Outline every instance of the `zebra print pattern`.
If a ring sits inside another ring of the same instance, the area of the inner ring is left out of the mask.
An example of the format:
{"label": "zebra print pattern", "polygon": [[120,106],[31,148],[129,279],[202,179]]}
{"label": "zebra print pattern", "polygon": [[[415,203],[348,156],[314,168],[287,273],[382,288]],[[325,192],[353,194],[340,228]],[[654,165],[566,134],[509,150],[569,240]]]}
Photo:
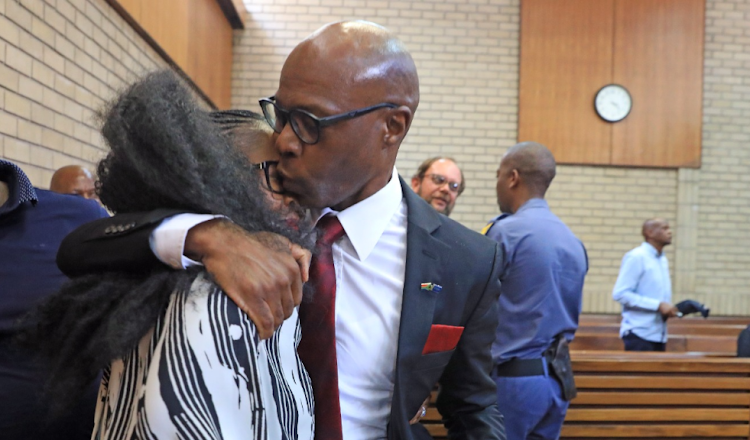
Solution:
{"label": "zebra print pattern", "polygon": [[259,341],[254,323],[220,290],[201,274],[188,291],[177,291],[172,294],[167,308],[151,330],[126,357],[114,361],[104,372],[100,388],[92,440],[145,439],[201,439],[312,440],[314,431],[313,396],[309,377],[297,355],[301,332],[296,310],[268,340]]}

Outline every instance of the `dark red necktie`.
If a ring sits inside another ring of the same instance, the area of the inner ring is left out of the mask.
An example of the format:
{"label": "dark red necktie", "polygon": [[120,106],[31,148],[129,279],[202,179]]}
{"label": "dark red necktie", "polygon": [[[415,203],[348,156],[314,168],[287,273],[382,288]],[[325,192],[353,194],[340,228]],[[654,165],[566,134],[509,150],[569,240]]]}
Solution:
{"label": "dark red necktie", "polygon": [[318,228],[321,234],[316,244],[316,254],[311,261],[310,276],[314,289],[312,302],[303,302],[300,308],[300,316],[302,337],[297,350],[311,378],[315,402],[315,440],[342,440],[342,432],[337,367],[335,321],[335,309],[336,279],[332,255],[332,244],[345,234],[343,228],[336,216],[327,216],[318,221]]}

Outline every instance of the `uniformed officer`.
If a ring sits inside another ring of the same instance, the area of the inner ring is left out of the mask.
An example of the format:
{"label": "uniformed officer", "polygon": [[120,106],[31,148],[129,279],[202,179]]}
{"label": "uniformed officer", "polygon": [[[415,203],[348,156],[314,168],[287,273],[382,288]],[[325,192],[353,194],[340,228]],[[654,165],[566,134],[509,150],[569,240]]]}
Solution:
{"label": "uniformed officer", "polygon": [[498,407],[505,417],[507,440],[530,439],[558,439],[570,398],[576,396],[567,345],[576,331],[582,304],[582,288],[588,264],[585,248],[581,242],[560,219],[551,212],[544,196],[556,172],[555,160],[550,151],[539,143],[525,142],[513,146],[502,159],[497,174],[497,196],[499,207],[504,214],[496,218],[483,232],[500,243],[506,256],[501,273],[502,289],[499,299],[499,324],[492,350],[495,365],[493,376],[498,386]]}

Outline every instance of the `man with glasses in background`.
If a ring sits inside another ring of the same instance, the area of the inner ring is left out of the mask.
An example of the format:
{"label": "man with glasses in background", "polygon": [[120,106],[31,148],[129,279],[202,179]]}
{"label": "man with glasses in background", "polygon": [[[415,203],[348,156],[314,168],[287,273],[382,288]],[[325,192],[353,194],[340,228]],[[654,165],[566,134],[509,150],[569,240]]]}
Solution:
{"label": "man with glasses in background", "polygon": [[411,178],[411,187],[414,192],[421,197],[435,209],[442,214],[449,216],[453,209],[457,199],[465,189],[465,182],[462,170],[458,166],[453,158],[438,156],[425,160],[419,167],[416,174]]}

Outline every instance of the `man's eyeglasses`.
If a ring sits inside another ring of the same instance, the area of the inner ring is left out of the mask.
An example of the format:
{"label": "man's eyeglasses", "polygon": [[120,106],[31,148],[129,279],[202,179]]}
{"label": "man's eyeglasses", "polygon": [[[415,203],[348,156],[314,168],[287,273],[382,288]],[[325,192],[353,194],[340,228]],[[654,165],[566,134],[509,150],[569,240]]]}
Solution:
{"label": "man's eyeglasses", "polygon": [[432,181],[435,185],[440,186],[447,183],[450,191],[458,194],[461,186],[460,182],[450,181],[444,176],[437,174],[431,173],[433,174],[425,174],[424,177],[430,177]]}
{"label": "man's eyeglasses", "polygon": [[333,124],[358,117],[382,108],[394,108],[398,106],[391,103],[382,103],[367,107],[331,116],[320,118],[302,109],[293,109],[289,110],[279,107],[275,101],[275,97],[261,99],[259,103],[266,120],[276,133],[281,133],[286,124],[290,122],[294,132],[301,141],[307,144],[314,144],[318,142],[320,135],[320,129]]}
{"label": "man's eyeglasses", "polygon": [[251,164],[252,168],[264,171],[266,188],[272,192],[279,194],[283,193],[283,188],[277,170],[278,161],[267,161],[255,164]]}

